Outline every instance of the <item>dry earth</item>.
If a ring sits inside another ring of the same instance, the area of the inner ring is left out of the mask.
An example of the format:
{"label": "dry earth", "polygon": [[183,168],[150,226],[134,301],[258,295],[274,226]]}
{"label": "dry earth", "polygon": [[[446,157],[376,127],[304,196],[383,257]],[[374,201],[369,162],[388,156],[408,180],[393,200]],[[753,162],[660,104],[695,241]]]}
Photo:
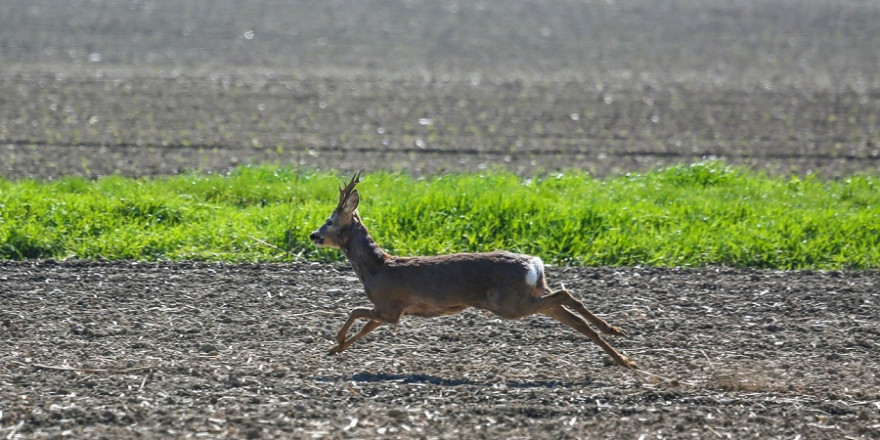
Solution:
{"label": "dry earth", "polygon": [[104,438],[230,437],[241,438],[387,437],[452,438],[877,438],[880,434],[880,379],[877,375],[880,301],[880,272],[776,272],[735,269],[549,268],[550,281],[563,282],[597,313],[631,333],[611,342],[642,365],[644,373],[609,366],[602,351],[581,336],[542,316],[507,322],[476,310],[438,319],[405,318],[398,328],[383,327],[341,355],[327,355],[335,334],[351,308],[368,303],[347,265],[286,264],[232,265],[197,263],[75,262],[0,262],[0,437],[51,438],[62,436]]}
{"label": "dry earth", "polygon": [[31,0],[25,5],[0,1],[0,176],[54,178],[70,175],[94,177],[117,173],[134,176],[170,175],[191,170],[222,172],[247,163],[275,163],[322,169],[388,168],[418,174],[502,167],[525,176],[568,168],[586,169],[599,177],[715,157],[775,173],[816,173],[828,179],[880,169],[880,4],[871,0],[761,0],[746,2],[665,1],[659,2],[558,0],[542,6],[530,0],[461,2],[456,0],[412,0],[375,3],[283,1],[247,4],[236,0],[192,0],[187,2],[94,0],[78,1]]}

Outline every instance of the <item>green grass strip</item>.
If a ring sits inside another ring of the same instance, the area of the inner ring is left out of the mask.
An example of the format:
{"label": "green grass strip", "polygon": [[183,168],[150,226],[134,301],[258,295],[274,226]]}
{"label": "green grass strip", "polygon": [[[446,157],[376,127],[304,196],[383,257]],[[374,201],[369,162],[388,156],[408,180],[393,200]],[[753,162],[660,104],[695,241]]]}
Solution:
{"label": "green grass strip", "polygon": [[[522,179],[502,171],[473,174],[450,174],[422,180],[404,174],[370,173],[359,186],[362,196],[361,215],[376,240],[391,254],[408,255],[505,249],[538,255],[553,264],[684,266],[722,265],[779,269],[864,269],[880,267],[880,177],[859,174],[842,180],[770,176],[714,161],[598,180],[579,171]],[[93,181],[70,177],[55,181],[0,180],[0,259],[51,258],[165,260],[277,261],[300,259],[324,261],[341,259],[337,251],[314,248],[307,234],[321,224],[336,204],[338,183],[347,176],[264,166],[239,168],[228,175],[193,174],[153,179],[109,177]]]}

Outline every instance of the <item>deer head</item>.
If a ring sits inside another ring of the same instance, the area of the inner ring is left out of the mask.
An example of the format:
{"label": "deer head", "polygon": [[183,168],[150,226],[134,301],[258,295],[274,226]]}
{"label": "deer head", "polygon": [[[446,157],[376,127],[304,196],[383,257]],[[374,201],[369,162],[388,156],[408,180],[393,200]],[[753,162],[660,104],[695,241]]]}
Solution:
{"label": "deer head", "polygon": [[336,207],[322,226],[310,234],[310,238],[313,243],[318,246],[324,246],[340,248],[346,244],[350,237],[350,232],[352,224],[360,220],[356,211],[359,203],[359,193],[354,187],[360,182],[359,178],[362,171],[358,171],[353,176],[348,184],[344,187],[340,186],[339,193],[339,200]]}

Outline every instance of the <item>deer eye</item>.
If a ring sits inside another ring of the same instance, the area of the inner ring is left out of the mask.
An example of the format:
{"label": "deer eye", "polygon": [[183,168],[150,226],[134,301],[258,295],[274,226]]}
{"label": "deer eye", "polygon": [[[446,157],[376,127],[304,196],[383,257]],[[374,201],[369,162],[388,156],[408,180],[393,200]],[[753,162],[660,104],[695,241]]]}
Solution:
{"label": "deer eye", "polygon": [[333,221],[329,219],[326,221],[326,225],[328,226],[332,226],[333,225]]}

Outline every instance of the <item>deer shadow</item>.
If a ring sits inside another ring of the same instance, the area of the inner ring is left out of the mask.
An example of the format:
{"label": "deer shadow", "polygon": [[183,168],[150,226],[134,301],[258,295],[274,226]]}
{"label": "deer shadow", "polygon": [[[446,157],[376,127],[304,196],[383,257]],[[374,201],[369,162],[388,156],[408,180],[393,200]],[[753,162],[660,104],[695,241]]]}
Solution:
{"label": "deer shadow", "polygon": [[508,387],[520,389],[531,388],[563,388],[586,387],[599,387],[609,385],[592,379],[587,379],[580,381],[534,380],[508,380],[504,381],[480,380],[474,380],[463,378],[457,378],[451,379],[433,375],[416,373],[406,374],[373,373],[368,372],[362,372],[347,376],[318,376],[311,379],[322,382],[329,382],[346,381],[372,383],[387,382],[395,382],[401,384],[427,384],[447,387],[462,386],[491,386],[502,383]]}

